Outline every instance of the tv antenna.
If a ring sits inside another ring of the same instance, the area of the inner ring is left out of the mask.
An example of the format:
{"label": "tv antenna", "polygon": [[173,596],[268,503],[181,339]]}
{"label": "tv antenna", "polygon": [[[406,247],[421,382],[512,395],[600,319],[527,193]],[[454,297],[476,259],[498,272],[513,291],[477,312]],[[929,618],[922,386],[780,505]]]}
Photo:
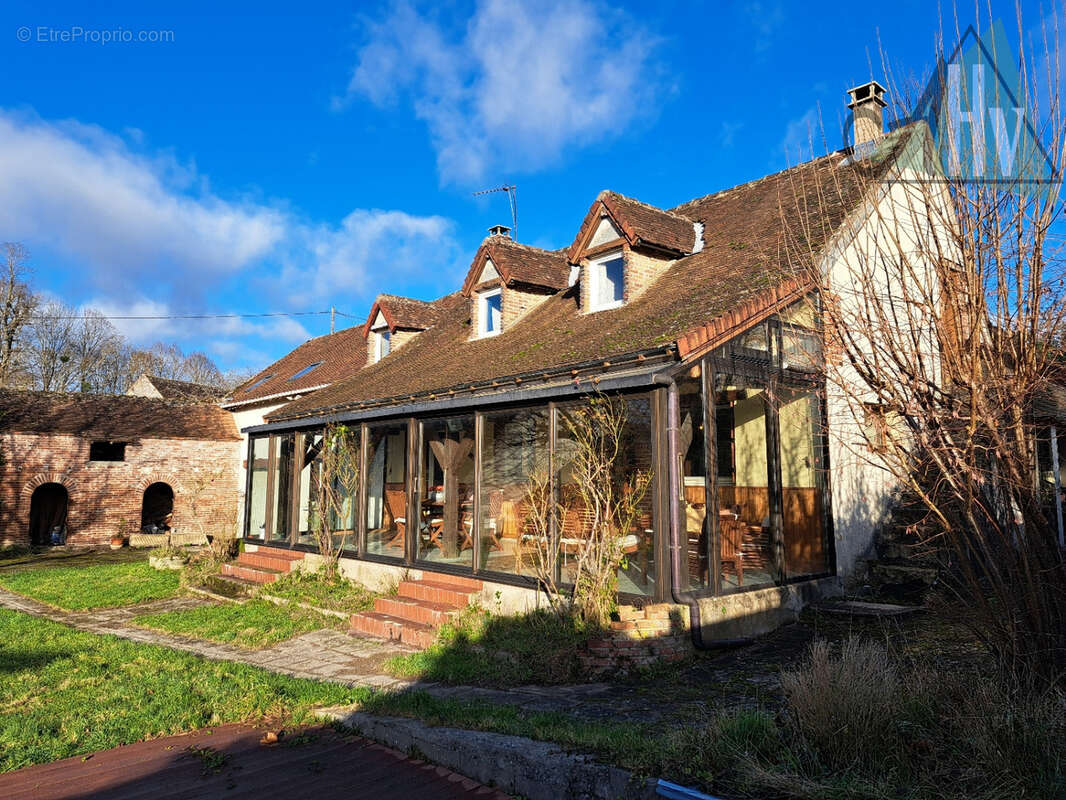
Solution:
{"label": "tv antenna", "polygon": [[512,217],[512,238],[517,242],[517,210],[516,189],[516,185],[503,185],[493,188],[474,192],[472,196],[478,196],[501,192],[506,192],[508,195]]}

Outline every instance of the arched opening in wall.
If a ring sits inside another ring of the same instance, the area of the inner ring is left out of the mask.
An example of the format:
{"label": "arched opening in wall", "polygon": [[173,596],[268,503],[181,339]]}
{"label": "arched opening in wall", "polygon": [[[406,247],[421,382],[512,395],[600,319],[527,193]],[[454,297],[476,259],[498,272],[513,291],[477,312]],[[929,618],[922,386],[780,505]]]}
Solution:
{"label": "arched opening in wall", "polygon": [[30,542],[32,546],[45,546],[53,544],[61,544],[65,542],[69,496],[66,488],[58,483],[50,482],[38,486],[31,495],[30,512]]}
{"label": "arched opening in wall", "polygon": [[161,482],[156,482],[146,488],[143,495],[141,521],[141,530],[146,533],[161,533],[170,529],[174,502],[174,491],[168,484]]}

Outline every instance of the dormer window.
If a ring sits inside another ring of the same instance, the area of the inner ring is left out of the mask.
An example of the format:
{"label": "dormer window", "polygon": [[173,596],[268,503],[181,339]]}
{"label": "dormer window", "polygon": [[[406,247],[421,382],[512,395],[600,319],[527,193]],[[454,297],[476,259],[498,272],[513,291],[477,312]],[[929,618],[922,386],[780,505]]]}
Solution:
{"label": "dormer window", "polygon": [[389,329],[386,327],[381,329],[373,330],[371,335],[375,337],[374,346],[374,361],[377,362],[381,360],[389,354],[391,347],[391,335]]}
{"label": "dormer window", "polygon": [[615,252],[589,261],[588,267],[590,311],[600,311],[618,307],[623,304],[625,287],[623,253]]}
{"label": "dormer window", "polygon": [[484,337],[498,335],[502,329],[502,290],[498,288],[491,290],[485,291],[478,294],[478,318],[479,336]]}

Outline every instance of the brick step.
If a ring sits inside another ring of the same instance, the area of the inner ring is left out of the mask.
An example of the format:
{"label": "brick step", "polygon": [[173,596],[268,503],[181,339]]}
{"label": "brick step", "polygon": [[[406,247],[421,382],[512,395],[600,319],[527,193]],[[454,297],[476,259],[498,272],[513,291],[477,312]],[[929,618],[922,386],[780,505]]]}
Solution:
{"label": "brick step", "polygon": [[375,600],[374,610],[380,613],[397,618],[438,627],[446,622],[459,612],[459,608],[450,604],[438,603],[406,597],[380,597]]}
{"label": "brick step", "polygon": [[421,580],[450,586],[463,591],[472,592],[480,592],[483,587],[483,582],[477,579],[443,573],[423,571]]}
{"label": "brick step", "polygon": [[451,584],[439,582],[435,580],[422,580],[418,581],[401,581],[398,588],[398,596],[436,603],[463,607],[469,604],[471,598],[476,592],[459,589]]}
{"label": "brick step", "polygon": [[293,569],[296,562],[303,558],[296,559],[270,553],[266,553],[258,552],[244,552],[239,555],[237,561],[238,565],[254,568],[263,568],[272,570],[282,573],[288,573]]}
{"label": "brick step", "polygon": [[257,550],[249,550],[243,551],[247,554],[252,554],[267,555],[294,561],[300,561],[304,559],[306,554],[302,551],[293,550],[276,547],[265,546],[259,545]]}
{"label": "brick step", "polygon": [[221,571],[222,575],[230,577],[240,578],[258,584],[272,583],[283,573],[278,570],[261,567],[246,566],[236,563],[223,563]]}
{"label": "brick step", "polygon": [[399,642],[424,649],[434,643],[436,636],[436,630],[433,626],[396,617],[375,611],[368,611],[355,614],[350,617],[351,634],[366,635]]}

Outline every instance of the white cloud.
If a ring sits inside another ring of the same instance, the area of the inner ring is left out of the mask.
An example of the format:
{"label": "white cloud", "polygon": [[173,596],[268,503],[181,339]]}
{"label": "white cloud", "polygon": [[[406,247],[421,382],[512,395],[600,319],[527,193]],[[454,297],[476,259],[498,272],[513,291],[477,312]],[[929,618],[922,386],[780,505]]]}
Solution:
{"label": "white cloud", "polygon": [[[101,297],[82,304],[80,311],[96,310],[111,320],[113,325],[135,345],[147,345],[159,340],[181,335],[189,327],[189,319],[180,317],[183,312],[159,301],[141,297],[125,303]],[[219,337],[231,337],[255,335],[275,341],[296,343],[304,341],[312,336],[297,317],[287,316],[255,317],[221,316],[208,316],[193,320],[200,336]]]}
{"label": "white cloud", "polygon": [[327,307],[331,301],[343,306],[358,300],[361,293],[387,291],[389,285],[371,286],[371,276],[395,277],[396,270],[436,277],[450,262],[454,245],[451,222],[438,216],[420,217],[393,210],[355,210],[337,225],[305,219],[281,206],[246,199],[226,200],[210,190],[207,178],[167,153],[145,155],[134,151],[125,141],[100,128],[72,121],[53,123],[0,109],[0,240],[14,240],[51,249],[83,267],[82,282],[99,295],[98,303],[133,308],[132,295],[152,295],[141,302],[146,315],[152,312],[151,304],[202,309],[226,281],[245,280],[271,289],[284,310]]}
{"label": "white cloud", "polygon": [[250,203],[226,201],[207,191],[190,193],[185,190],[196,180],[193,171],[167,158],[153,160],[133,153],[122,140],[98,128],[73,122],[56,124],[0,110],[0,234],[20,241],[43,240],[63,251],[92,263],[98,272],[95,277],[102,284],[119,284],[156,275],[162,263],[205,275],[232,272],[269,253],[285,236],[286,219],[278,210]]}
{"label": "white cloud", "polygon": [[638,123],[647,123],[668,92],[654,58],[658,38],[624,14],[594,0],[535,1],[479,0],[470,18],[452,29],[403,0],[396,1],[381,20],[367,23],[367,39],[360,49],[344,102],[360,95],[381,106],[409,100],[417,117],[426,122],[435,148],[441,177],[448,182],[471,183],[498,169],[529,171],[559,161],[568,149],[611,139]]}

